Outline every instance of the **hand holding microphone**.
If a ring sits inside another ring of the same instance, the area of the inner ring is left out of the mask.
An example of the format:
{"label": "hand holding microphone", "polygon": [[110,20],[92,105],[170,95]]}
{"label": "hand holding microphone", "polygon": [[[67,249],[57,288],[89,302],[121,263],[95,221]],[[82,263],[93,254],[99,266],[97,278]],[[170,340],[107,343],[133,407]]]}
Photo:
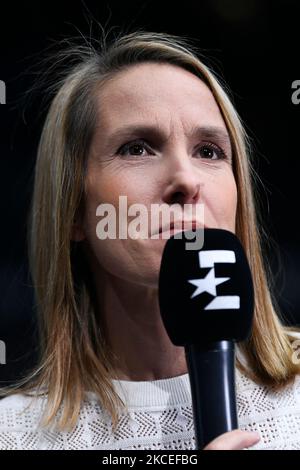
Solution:
{"label": "hand holding microphone", "polygon": [[216,438],[206,446],[203,450],[242,450],[246,448],[250,447],[256,444],[260,439],[260,437],[258,433],[250,431],[244,431],[237,429],[232,431],[224,433]]}
{"label": "hand holding microphone", "polygon": [[201,249],[186,249],[186,239],[191,240],[191,231],[185,239],[185,235],[178,239],[178,234],[167,241],[162,258],[159,281],[159,302],[163,323],[173,344],[184,347],[185,351],[191,387],[197,449],[206,449],[225,446],[235,449],[246,447],[257,442],[256,434],[238,430],[235,387],[235,343],[247,339],[251,331],[254,306],[254,296],[251,272],[243,248],[237,237],[229,231],[217,229],[204,229],[204,243]]}

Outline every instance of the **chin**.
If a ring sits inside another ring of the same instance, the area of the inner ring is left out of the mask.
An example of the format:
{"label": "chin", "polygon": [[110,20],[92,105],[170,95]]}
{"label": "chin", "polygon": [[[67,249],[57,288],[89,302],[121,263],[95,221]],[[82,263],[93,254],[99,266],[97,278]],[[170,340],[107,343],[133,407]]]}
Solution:
{"label": "chin", "polygon": [[161,255],[158,260],[146,260],[145,263],[146,269],[141,272],[136,280],[137,283],[144,286],[149,288],[156,289],[158,288],[159,278],[160,267],[161,259]]}

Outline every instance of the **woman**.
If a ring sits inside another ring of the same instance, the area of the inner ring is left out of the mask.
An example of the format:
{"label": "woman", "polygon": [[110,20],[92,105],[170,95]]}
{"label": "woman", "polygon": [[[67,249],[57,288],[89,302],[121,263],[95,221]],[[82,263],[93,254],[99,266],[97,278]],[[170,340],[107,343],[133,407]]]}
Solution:
{"label": "woman", "polygon": [[104,39],[99,47],[86,46],[63,53],[62,59],[72,52],[77,61],[59,82],[43,130],[38,151],[32,209],[30,240],[31,265],[41,323],[42,358],[37,369],[0,402],[0,448],[63,449],[193,449],[195,445],[188,374],[183,348],[172,345],[164,329],[159,310],[157,292],[159,267],[165,239],[145,237],[100,237],[98,228],[100,204],[109,204],[116,209],[117,228],[125,221],[120,219],[120,196],[126,196],[128,207],[140,202],[150,211],[152,204],[178,205],[203,203],[205,210],[205,226],[226,229],[235,233],[243,244],[253,275],[256,300],[252,335],[246,343],[239,345],[236,371],[239,430],[224,434],[209,444],[205,449],[243,449],[257,444],[255,448],[300,448],[299,367],[294,359],[293,343],[295,336],[282,325],[275,312],[267,282],[260,244],[260,229],[256,219],[246,135],[239,118],[227,95],[210,70],[203,64],[187,41],[167,34],[137,32],[121,36],[108,45]]}

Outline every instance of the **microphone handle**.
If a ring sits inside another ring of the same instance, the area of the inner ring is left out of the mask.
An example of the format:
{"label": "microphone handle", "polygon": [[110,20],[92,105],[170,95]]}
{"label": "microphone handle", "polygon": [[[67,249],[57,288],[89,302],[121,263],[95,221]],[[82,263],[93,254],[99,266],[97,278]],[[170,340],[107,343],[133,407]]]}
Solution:
{"label": "microphone handle", "polygon": [[191,388],[194,424],[196,439],[196,448],[200,450],[204,448],[207,444],[220,435],[224,433],[238,428],[235,386],[235,345],[233,341],[224,340],[200,345],[189,345],[185,346],[185,352],[188,369]]}

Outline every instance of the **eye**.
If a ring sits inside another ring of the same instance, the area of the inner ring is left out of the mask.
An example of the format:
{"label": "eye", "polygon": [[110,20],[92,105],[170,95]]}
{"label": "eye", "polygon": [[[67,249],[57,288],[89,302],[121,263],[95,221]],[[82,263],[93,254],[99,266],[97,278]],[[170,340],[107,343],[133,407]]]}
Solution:
{"label": "eye", "polygon": [[118,149],[117,154],[121,155],[122,156],[144,156],[142,151],[146,149],[150,154],[151,152],[149,148],[149,147],[144,140],[139,139],[131,142],[129,142],[123,145]]}
{"label": "eye", "polygon": [[220,159],[224,159],[226,158],[226,154],[225,153],[221,148],[214,144],[210,143],[205,143],[198,148],[201,157],[205,159],[216,160]]}

